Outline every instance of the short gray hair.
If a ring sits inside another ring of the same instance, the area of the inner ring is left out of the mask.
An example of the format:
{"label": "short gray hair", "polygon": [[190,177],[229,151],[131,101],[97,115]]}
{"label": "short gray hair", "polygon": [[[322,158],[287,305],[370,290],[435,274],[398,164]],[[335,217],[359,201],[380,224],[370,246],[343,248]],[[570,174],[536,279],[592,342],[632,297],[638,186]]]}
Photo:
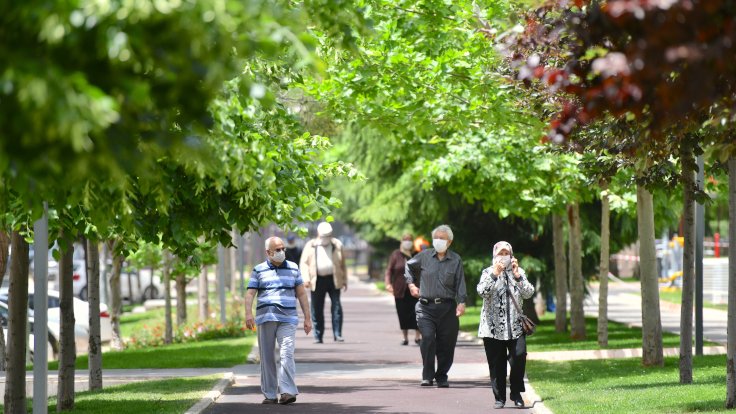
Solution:
{"label": "short gray hair", "polygon": [[270,248],[271,241],[275,239],[281,240],[283,244],[283,240],[279,239],[281,238],[276,236],[271,236],[266,239],[264,243],[265,250],[268,251]]}
{"label": "short gray hair", "polygon": [[447,225],[444,224],[437,227],[433,230],[431,234],[433,239],[437,232],[442,232],[446,233],[450,241],[452,241],[454,237],[451,228]]}

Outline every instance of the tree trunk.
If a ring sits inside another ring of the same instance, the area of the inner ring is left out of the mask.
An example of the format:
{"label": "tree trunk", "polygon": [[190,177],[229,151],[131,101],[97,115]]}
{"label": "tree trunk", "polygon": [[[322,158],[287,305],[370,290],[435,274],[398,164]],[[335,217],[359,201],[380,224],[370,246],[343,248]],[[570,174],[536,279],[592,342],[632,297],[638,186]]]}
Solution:
{"label": "tree trunk", "polygon": [[726,408],[732,409],[736,407],[736,246],[734,245],[736,242],[736,157],[732,156],[729,160],[728,164],[729,168],[729,239],[730,243],[729,250],[729,285],[727,331],[727,389]]}
{"label": "tree trunk", "polygon": [[695,272],[695,201],[694,197],[695,185],[695,171],[696,163],[690,148],[682,148],[680,158],[682,167],[683,203],[683,234],[684,238],[683,259],[682,290],[680,332],[679,371],[681,384],[690,384],[693,380],[692,357],[693,335],[693,307]]}
{"label": "tree trunk", "polygon": [[[57,399],[57,412],[74,409],[75,392],[74,387],[76,354],[75,331],[75,320],[73,304],[73,250],[72,240],[67,237],[67,245],[65,250],[62,244],[61,256],[59,262],[59,278],[60,312],[61,323],[60,330],[60,344]],[[66,237],[62,232],[62,239]]]}
{"label": "tree trunk", "polygon": [[224,254],[223,268],[224,276],[224,283],[225,291],[227,292],[229,286],[231,286],[232,280],[232,268],[231,264],[232,253],[232,249],[227,247],[223,246]]}
{"label": "tree trunk", "polygon": [[[9,255],[10,238],[6,232],[0,229],[0,285],[2,285],[7,267]],[[0,322],[0,371],[6,371],[6,352],[5,335],[3,331],[3,326]]]}
{"label": "tree trunk", "polygon": [[183,273],[176,276],[177,307],[177,326],[181,326],[186,323],[187,318],[186,295],[186,283],[187,285],[186,276]]}
{"label": "tree trunk", "polygon": [[637,214],[640,245],[640,273],[642,308],[642,340],[643,354],[642,361],[645,366],[663,366],[663,352],[658,283],[656,260],[654,218],[652,194],[642,186],[637,185]]}
{"label": "tree trunk", "polygon": [[202,266],[202,272],[199,277],[198,292],[199,317],[199,321],[203,322],[208,319],[209,311],[208,287],[207,270],[207,266]]}
{"label": "tree trunk", "polygon": [[568,275],[567,268],[567,259],[565,250],[564,231],[564,220],[562,215],[555,213],[552,217],[555,276],[555,295],[556,303],[555,328],[556,332],[567,332],[567,300],[568,286],[567,279]]}
{"label": "tree trunk", "polygon": [[238,264],[239,262],[238,257],[241,251],[241,248],[237,231],[234,227],[231,234],[232,236],[232,243],[234,247],[230,248],[231,283],[230,285],[232,297],[236,299],[239,298],[239,269]]}
{"label": "tree trunk", "polygon": [[584,281],[582,271],[582,266],[581,229],[578,203],[574,203],[569,206],[568,211],[570,250],[570,283],[571,305],[571,338],[577,340],[586,338],[584,310]]}
{"label": "tree trunk", "polygon": [[600,347],[608,347],[608,320],[607,315],[608,305],[607,301],[608,293],[608,280],[610,253],[610,211],[608,191],[608,183],[602,184],[601,201],[602,205],[601,210],[601,242],[599,273],[599,278],[600,282],[599,289],[599,303],[597,327],[598,343]]}
{"label": "tree trunk", "polygon": [[4,402],[4,413],[26,414],[26,383],[25,374],[26,352],[28,336],[27,330],[28,320],[28,285],[29,263],[29,245],[19,233],[14,231],[12,235],[12,255],[10,267],[9,304],[8,338],[6,360],[6,378]]}
{"label": "tree trunk", "polygon": [[165,306],[165,331],[164,342],[170,345],[173,341],[173,330],[171,312],[172,308],[171,303],[170,271],[170,263],[171,259],[168,252],[164,252],[164,264],[163,268],[164,284]]}
{"label": "tree trunk", "polygon": [[115,241],[110,248],[110,251],[113,256],[113,264],[112,273],[110,277],[110,284],[111,302],[110,306],[111,310],[112,340],[112,344],[113,349],[119,350],[123,349],[123,341],[120,332],[120,318],[122,311],[121,284],[121,273],[124,257],[117,252],[116,245],[119,242]]}
{"label": "tree trunk", "polygon": [[[136,275],[137,294],[140,295],[140,301],[141,305],[145,300],[145,298],[143,295],[143,291],[141,281],[140,271],[138,271]],[[131,298],[131,303],[133,302]],[[153,275],[152,272],[151,275]]]}
{"label": "tree trunk", "polygon": [[133,290],[132,276],[130,271],[128,272],[127,273],[127,283],[128,293],[127,300],[129,305],[132,305],[134,302],[134,298],[135,296]]}
{"label": "tree trunk", "polygon": [[102,356],[100,324],[100,288],[99,247],[96,241],[88,240],[86,252],[88,290],[89,320],[89,386],[90,390],[99,390],[103,388],[102,373]]}
{"label": "tree trunk", "polygon": [[154,288],[153,284],[154,276],[156,268],[156,264],[154,262],[150,267],[150,273],[151,277],[150,282],[150,287],[149,291],[150,297],[147,299],[157,299],[154,295]]}

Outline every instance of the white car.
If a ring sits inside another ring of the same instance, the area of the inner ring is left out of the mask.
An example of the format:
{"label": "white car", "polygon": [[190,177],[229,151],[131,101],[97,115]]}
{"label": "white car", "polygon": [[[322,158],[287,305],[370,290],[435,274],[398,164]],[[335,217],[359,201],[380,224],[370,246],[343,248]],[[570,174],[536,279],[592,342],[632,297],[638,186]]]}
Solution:
{"label": "white car", "polygon": [[[87,352],[89,343],[89,303],[74,297],[73,302],[75,321],[75,341],[78,353]],[[58,341],[60,337],[60,297],[58,291],[48,290],[48,326],[50,334]],[[112,331],[111,318],[106,304],[100,303],[100,331],[102,343],[109,343],[112,339]],[[33,312],[34,302],[34,295],[33,288],[29,285],[28,307]],[[8,293],[7,288],[0,290],[0,301],[6,301]]]}
{"label": "white car", "polygon": [[[75,319],[75,341],[77,345],[77,352],[87,352],[89,342],[89,303],[74,296],[73,304]],[[48,314],[49,330],[59,339],[61,317],[60,312],[60,299],[59,292],[50,290],[48,292]],[[100,303],[100,334],[102,343],[109,343],[112,339],[112,331],[111,318],[106,304]],[[33,292],[29,290],[29,307],[32,308]]]}
{"label": "white car", "polygon": [[[83,300],[87,300],[87,285],[86,264],[84,259],[73,259],[73,295]],[[58,262],[51,260],[48,263],[48,275],[49,287],[58,291],[59,287],[59,271]]]}
{"label": "white car", "polygon": [[[47,343],[47,354],[48,360],[52,360],[58,358],[59,346],[58,342],[49,330],[49,333]],[[7,305],[5,302],[0,301],[0,322],[2,325],[6,345],[7,343],[9,313]],[[33,356],[35,344],[34,339],[34,331],[33,326],[34,322],[33,318],[30,314],[28,318],[30,326],[28,345],[31,352],[31,360],[33,360]]]}
{"label": "white car", "polygon": [[[164,287],[159,276],[155,276],[151,277],[151,272],[150,268],[146,268],[138,270],[131,268],[121,272],[120,279],[121,297],[129,301],[142,302],[148,299],[158,299],[163,297]],[[132,290],[132,295],[128,292]],[[139,286],[139,277],[140,279],[140,289]],[[130,280],[130,289],[129,286],[129,278]]]}

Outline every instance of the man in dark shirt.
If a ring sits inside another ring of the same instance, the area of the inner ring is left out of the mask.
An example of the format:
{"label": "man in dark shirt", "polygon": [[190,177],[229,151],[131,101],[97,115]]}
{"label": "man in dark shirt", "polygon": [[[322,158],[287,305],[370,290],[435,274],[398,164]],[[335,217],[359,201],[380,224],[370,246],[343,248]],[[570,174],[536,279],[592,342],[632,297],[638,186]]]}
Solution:
{"label": "man in dark shirt", "polygon": [[286,260],[299,264],[302,252],[302,249],[297,245],[296,240],[296,236],[293,234],[289,234],[286,239],[287,240],[286,249]]}
{"label": "man in dark shirt", "polygon": [[[459,318],[465,311],[466,289],[462,259],[457,253],[447,250],[453,241],[453,233],[449,226],[441,225],[432,231],[433,248],[422,251],[407,262],[405,276],[411,295],[420,299],[416,306],[416,311],[418,326],[422,336],[420,347],[423,361],[422,386],[432,386],[435,379],[439,388],[449,388],[448,372],[452,365],[459,327]],[[435,370],[435,357],[438,362]]]}

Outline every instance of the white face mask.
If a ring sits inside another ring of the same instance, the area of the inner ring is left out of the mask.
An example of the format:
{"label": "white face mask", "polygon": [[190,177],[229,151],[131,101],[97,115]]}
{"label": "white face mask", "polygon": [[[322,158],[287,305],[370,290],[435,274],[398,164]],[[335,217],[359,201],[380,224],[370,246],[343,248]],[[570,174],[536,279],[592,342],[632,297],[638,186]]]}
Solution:
{"label": "white face mask", "polygon": [[413,243],[413,242],[409,240],[405,240],[401,242],[401,249],[406,251],[410,251],[412,249]]}
{"label": "white face mask", "polygon": [[443,239],[433,239],[433,246],[436,251],[440,253],[444,253],[447,250],[448,246],[448,241]]}
{"label": "white face mask", "polygon": [[497,259],[497,261],[503,264],[504,268],[509,268],[509,267],[511,263],[511,256],[499,256]]}
{"label": "white face mask", "polygon": [[278,251],[273,253],[272,260],[272,262],[277,263],[283,263],[285,259],[285,253],[282,249],[282,251]]}

